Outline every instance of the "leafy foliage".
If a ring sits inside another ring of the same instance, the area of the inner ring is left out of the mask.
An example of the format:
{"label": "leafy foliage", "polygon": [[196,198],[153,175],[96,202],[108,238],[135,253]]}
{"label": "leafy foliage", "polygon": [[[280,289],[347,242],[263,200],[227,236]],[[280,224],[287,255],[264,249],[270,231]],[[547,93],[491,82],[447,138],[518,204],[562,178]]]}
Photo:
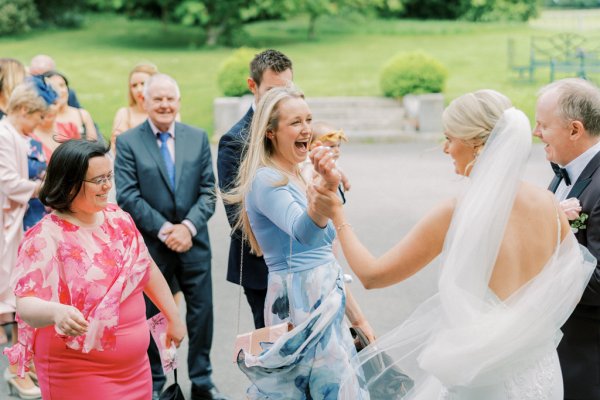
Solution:
{"label": "leafy foliage", "polygon": [[[384,17],[427,19],[463,19],[471,21],[525,21],[538,15],[542,0],[387,0],[381,5],[377,6],[378,14]],[[597,0],[562,0],[566,1],[599,1]]]}
{"label": "leafy foliage", "polygon": [[[319,17],[327,15],[336,15],[342,12],[352,10],[358,10],[363,14],[389,0],[255,0],[256,5],[251,9],[256,13],[267,10],[276,10],[274,16],[279,16],[286,18],[297,15],[308,15],[309,19],[308,34],[308,39],[314,39],[316,36],[316,22]],[[392,1],[401,1],[399,0],[390,0]]]}
{"label": "leafy foliage", "polygon": [[0,36],[10,35],[14,34],[23,33],[31,30],[35,25],[39,23],[39,16],[33,0],[0,0]]}
{"label": "leafy foliage", "polygon": [[84,19],[83,14],[87,6],[86,0],[34,0],[42,24],[46,25],[66,27],[74,28],[83,25]]}
{"label": "leafy foliage", "polygon": [[600,7],[600,0],[544,0],[544,6],[549,7],[572,8],[595,8]]}
{"label": "leafy foliage", "polygon": [[86,0],[93,4],[94,8],[102,10],[110,9],[124,13],[131,18],[147,17],[160,19],[164,23],[175,23],[187,26],[198,26],[205,32],[206,44],[211,45],[221,44],[230,45],[235,37],[240,31],[243,25],[242,11],[255,2],[253,0],[124,0]]}
{"label": "leafy foliage", "polygon": [[483,22],[498,21],[526,21],[539,14],[540,0],[464,0],[462,18],[471,21],[479,21]]}
{"label": "leafy foliage", "polygon": [[423,52],[417,51],[415,52],[401,53],[392,58],[384,67],[380,77],[380,84],[385,96],[389,97],[398,98],[408,94],[433,93],[437,93],[443,90],[448,73],[446,68],[437,60]]}
{"label": "leafy foliage", "polygon": [[249,65],[254,56],[261,51],[250,48],[240,48],[234,52],[231,56],[224,60],[219,69],[217,75],[217,80],[219,87],[225,96],[241,96],[250,93],[247,84],[247,78],[249,75]]}

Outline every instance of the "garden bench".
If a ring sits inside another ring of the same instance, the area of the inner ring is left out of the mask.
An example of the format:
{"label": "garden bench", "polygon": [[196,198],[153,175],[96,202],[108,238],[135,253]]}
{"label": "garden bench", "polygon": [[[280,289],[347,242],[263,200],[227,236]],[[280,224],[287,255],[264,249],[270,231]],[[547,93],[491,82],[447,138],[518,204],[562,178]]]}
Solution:
{"label": "garden bench", "polygon": [[529,65],[516,65],[514,61],[515,53],[514,40],[509,38],[508,47],[508,55],[509,67],[519,73],[519,78],[523,79],[527,75],[528,81],[534,81],[536,70],[541,69],[548,69],[550,81],[554,81],[556,73],[569,73],[587,80],[589,73],[600,73],[600,46],[599,42],[574,33],[561,33],[551,36],[532,36],[530,40],[529,59]]}

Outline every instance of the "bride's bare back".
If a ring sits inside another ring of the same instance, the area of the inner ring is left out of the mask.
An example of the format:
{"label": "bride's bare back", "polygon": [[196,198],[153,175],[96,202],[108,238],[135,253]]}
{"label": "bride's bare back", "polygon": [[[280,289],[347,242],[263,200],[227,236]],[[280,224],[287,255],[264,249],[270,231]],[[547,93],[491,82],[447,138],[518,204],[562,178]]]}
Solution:
{"label": "bride's bare back", "polygon": [[[550,259],[556,249],[557,237],[557,205],[551,193],[527,183],[523,183],[517,192],[514,204],[489,284],[490,289],[502,300],[507,298],[539,273]],[[564,214],[560,211],[561,225],[561,241],[569,231],[569,224]]]}

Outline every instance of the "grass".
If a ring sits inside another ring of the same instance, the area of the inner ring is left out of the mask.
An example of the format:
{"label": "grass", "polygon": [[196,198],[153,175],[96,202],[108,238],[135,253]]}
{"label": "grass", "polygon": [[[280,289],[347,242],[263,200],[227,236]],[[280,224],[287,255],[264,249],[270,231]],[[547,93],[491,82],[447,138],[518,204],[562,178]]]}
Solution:
{"label": "grass", "polygon": [[[515,38],[517,62],[526,64],[529,39],[532,34],[556,32],[543,18],[530,24],[483,24],[449,21],[425,21],[372,20],[356,16],[324,18],[318,22],[318,40],[306,41],[306,19],[300,18],[289,21],[264,22],[248,25],[239,44],[258,48],[274,47],[289,55],[294,61],[295,81],[310,96],[368,96],[381,94],[378,84],[380,70],[387,60],[398,52],[421,49],[436,57],[448,67],[449,77],[444,93],[447,102],[463,93],[482,88],[496,89],[507,95],[532,118],[536,92],[548,79],[548,72],[540,71],[538,81],[533,83],[518,81],[514,72],[507,67],[507,39]],[[89,110],[105,136],[109,134],[116,109],[126,104],[127,76],[132,65],[144,60],[152,61],[163,71],[175,77],[182,88],[182,121],[212,131],[212,101],[221,94],[216,83],[216,75],[219,65],[233,49],[200,47],[203,37],[198,29],[175,26],[164,26],[159,21],[130,20],[114,15],[90,15],[84,29],[40,31],[16,37],[0,39],[0,55],[16,58],[27,64],[34,54],[45,53],[54,57],[60,70],[66,73],[82,104]],[[586,22],[586,35],[594,35],[600,27],[594,22]],[[572,12],[562,11],[561,18],[582,19]]]}

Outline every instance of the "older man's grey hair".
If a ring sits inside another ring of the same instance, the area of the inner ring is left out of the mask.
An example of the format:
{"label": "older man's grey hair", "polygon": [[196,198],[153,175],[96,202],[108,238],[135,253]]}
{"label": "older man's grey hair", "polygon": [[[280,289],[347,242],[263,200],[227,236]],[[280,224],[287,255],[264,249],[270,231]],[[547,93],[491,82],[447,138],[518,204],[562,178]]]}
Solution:
{"label": "older man's grey hair", "polygon": [[543,87],[539,92],[540,97],[551,92],[555,92],[557,96],[558,114],[566,123],[573,121],[580,121],[588,133],[593,136],[600,136],[600,89],[592,83],[586,80],[579,78],[566,78],[551,83]]}
{"label": "older man's grey hair", "polygon": [[40,54],[33,57],[30,62],[29,71],[31,75],[40,75],[52,70],[56,70],[56,65],[54,60],[50,56],[42,54]]}
{"label": "older man's grey hair", "polygon": [[170,76],[166,74],[161,73],[157,73],[149,77],[144,86],[143,92],[144,98],[149,99],[150,90],[153,85],[159,82],[167,82],[171,84],[175,87],[177,99],[180,99],[180,90],[178,85],[175,79]]}

